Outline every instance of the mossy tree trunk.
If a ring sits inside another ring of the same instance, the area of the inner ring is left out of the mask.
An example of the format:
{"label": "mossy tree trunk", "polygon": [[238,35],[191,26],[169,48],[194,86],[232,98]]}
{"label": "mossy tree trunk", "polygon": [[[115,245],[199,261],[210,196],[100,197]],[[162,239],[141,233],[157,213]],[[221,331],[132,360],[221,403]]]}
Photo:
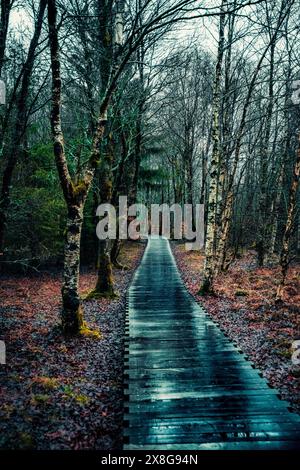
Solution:
{"label": "mossy tree trunk", "polygon": [[110,253],[110,240],[99,240],[99,265],[98,276],[96,285],[95,290],[95,294],[99,294],[101,296],[108,297],[115,296],[114,284],[113,279],[113,274],[111,258]]}
{"label": "mossy tree trunk", "polygon": [[119,258],[122,246],[122,242],[121,240],[117,238],[114,242],[112,246],[111,253],[111,261],[113,265],[114,266],[119,269],[127,269],[127,267],[120,263]]}
{"label": "mossy tree trunk", "polygon": [[63,330],[69,334],[74,334],[79,332],[84,326],[83,319],[83,311],[78,290],[80,263],[80,243],[83,218],[83,204],[71,205],[68,209],[68,214],[66,227],[64,261],[64,267],[62,291],[63,308],[62,311],[62,322]]}
{"label": "mossy tree trunk", "polygon": [[[71,176],[65,150],[64,137],[62,126],[61,108],[62,102],[62,85],[59,42],[57,14],[57,0],[48,0],[48,14],[49,42],[51,61],[52,89],[51,112],[51,127],[55,160],[61,186],[68,210],[74,206],[81,210],[75,217],[69,218],[66,232],[67,240],[65,256],[65,276],[63,294],[63,324],[65,332],[76,333],[82,323],[80,302],[78,298],[79,248],[81,229],[81,211],[83,212],[87,196],[94,178],[95,172],[100,162],[100,148],[107,128],[108,112],[111,107],[111,102],[121,77],[133,55],[141,48],[146,36],[152,33],[155,27],[162,28],[172,21],[176,22],[178,13],[183,6],[164,6],[158,7],[158,13],[152,21],[139,24],[144,8],[140,9],[134,21],[135,26],[130,30],[125,44],[123,46],[122,21],[124,2],[120,0],[116,2],[98,2],[99,10],[97,16],[100,27],[99,35],[100,39],[100,48],[109,67],[109,74],[100,67],[99,80],[101,91],[101,100],[97,120],[95,120],[95,129],[91,144],[91,150],[88,158],[75,179]],[[109,55],[105,55],[106,45],[103,36],[107,24],[111,25],[111,35],[106,37],[109,48]],[[70,228],[75,220],[78,232],[75,237],[71,237]],[[114,60],[114,44],[121,51],[118,60]],[[113,15],[115,10],[118,15]]]}
{"label": "mossy tree trunk", "polygon": [[[113,274],[111,258],[111,245],[112,241],[108,239],[99,240],[98,259],[98,276],[95,289],[90,295],[113,297],[116,295],[114,289]],[[111,133],[107,137],[107,141],[100,172],[99,182],[100,192],[100,203],[111,203],[112,197],[112,168],[114,145]]]}
{"label": "mossy tree trunk", "polygon": [[100,160],[100,145],[103,139],[106,126],[109,103],[114,87],[108,91],[101,104],[92,143],[90,156],[82,175],[76,175],[75,180],[71,177],[66,156],[64,138],[61,119],[61,94],[62,88],[57,19],[57,9],[55,0],[48,0],[48,13],[49,41],[51,57],[52,87],[52,101],[51,124],[55,160],[60,181],[68,212],[65,237],[64,268],[62,292],[62,326],[64,334],[79,334],[84,325],[83,318],[83,308],[81,303],[78,289],[80,262],[80,244],[83,219],[83,212],[87,196]]}

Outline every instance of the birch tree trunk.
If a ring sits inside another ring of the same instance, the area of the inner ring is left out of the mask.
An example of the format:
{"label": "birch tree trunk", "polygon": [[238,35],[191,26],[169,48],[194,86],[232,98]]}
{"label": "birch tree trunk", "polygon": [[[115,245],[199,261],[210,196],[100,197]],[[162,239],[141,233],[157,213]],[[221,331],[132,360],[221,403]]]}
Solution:
{"label": "birch tree trunk", "polygon": [[[217,231],[218,229],[216,244],[216,266],[215,271],[223,270],[225,265],[228,243],[231,218],[231,209],[233,202],[233,192],[226,193],[226,184],[228,180],[228,171],[230,152],[230,146],[232,131],[232,117],[233,107],[231,103],[231,97],[232,93],[231,86],[231,77],[232,47],[235,24],[235,15],[233,12],[228,19],[228,34],[226,52],[224,60],[225,75],[224,80],[224,97],[222,123],[223,133],[222,157],[220,164],[218,187],[217,218]],[[236,2],[234,2],[233,7],[236,7]]]}
{"label": "birch tree trunk", "polygon": [[219,30],[219,37],[218,52],[215,76],[213,99],[213,116],[212,133],[213,149],[209,175],[210,177],[207,222],[207,228],[205,248],[205,260],[202,285],[201,285],[199,293],[204,295],[213,291],[213,283],[215,268],[215,254],[217,227],[216,224],[216,217],[218,186],[220,161],[221,157],[220,140],[220,131],[219,126],[220,122],[220,109],[222,68],[224,47],[225,15],[224,13],[226,0],[222,0]]}

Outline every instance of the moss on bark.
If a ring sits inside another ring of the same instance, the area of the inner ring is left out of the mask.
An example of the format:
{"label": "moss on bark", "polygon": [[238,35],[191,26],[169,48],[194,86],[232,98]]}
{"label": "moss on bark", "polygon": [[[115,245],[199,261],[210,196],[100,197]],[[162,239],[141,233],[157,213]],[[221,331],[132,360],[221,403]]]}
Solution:
{"label": "moss on bark", "polygon": [[62,293],[63,302],[62,317],[62,327],[64,334],[69,335],[73,335],[79,333],[84,324],[83,317],[83,309],[81,305],[79,297],[76,294],[69,291],[67,292],[63,290]]}
{"label": "moss on bark", "polygon": [[210,279],[206,278],[203,281],[201,286],[198,292],[198,295],[202,296],[209,295],[214,293],[212,283]]}
{"label": "moss on bark", "polygon": [[83,325],[78,333],[82,336],[94,339],[101,339],[102,336],[100,330],[94,329],[89,328],[86,323],[85,321],[83,324]]}

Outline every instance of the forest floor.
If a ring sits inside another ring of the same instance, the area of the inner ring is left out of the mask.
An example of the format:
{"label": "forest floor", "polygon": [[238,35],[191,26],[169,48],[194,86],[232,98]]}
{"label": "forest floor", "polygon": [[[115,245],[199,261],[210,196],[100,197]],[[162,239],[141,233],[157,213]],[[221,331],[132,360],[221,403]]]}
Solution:
{"label": "forest floor", "polygon": [[257,268],[254,252],[248,252],[231,266],[228,273],[219,275],[215,282],[215,295],[203,297],[197,295],[201,282],[201,277],[204,259],[203,254],[195,251],[186,251],[184,245],[172,243],[172,249],[183,279],[187,288],[197,301],[203,304],[208,313],[218,322],[232,340],[236,341],[240,348],[263,374],[270,384],[279,390],[281,397],[289,401],[293,410],[300,413],[300,369],[293,365],[291,359],[292,352],[291,347],[293,341],[300,338],[300,264],[295,264],[290,267],[285,291],[283,304],[279,306],[274,303],[276,290],[280,277],[279,267],[271,267]]}
{"label": "forest floor", "polygon": [[[123,396],[123,357],[125,310],[125,294],[135,269],[138,265],[146,244],[137,243],[127,243],[122,251],[121,262],[130,268],[125,271],[115,270],[114,275],[116,288],[120,295],[118,300],[110,300],[106,299],[85,301],[85,318],[90,328],[101,329],[101,339],[82,337],[67,339],[63,338],[57,326],[59,321],[61,276],[56,274],[42,274],[29,277],[0,277],[0,292],[1,339],[5,339],[7,352],[7,365],[0,368],[0,377],[2,384],[0,392],[0,449],[96,449],[107,450],[120,449],[122,442]],[[93,288],[96,280],[95,271],[81,274],[80,287],[82,293]]]}

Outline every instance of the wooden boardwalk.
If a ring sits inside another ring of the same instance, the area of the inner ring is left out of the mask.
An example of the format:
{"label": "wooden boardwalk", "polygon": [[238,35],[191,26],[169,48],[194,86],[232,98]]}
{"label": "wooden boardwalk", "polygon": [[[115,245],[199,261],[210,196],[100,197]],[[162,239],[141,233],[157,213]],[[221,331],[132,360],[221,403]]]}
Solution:
{"label": "wooden boardwalk", "polygon": [[143,260],[135,276],[128,293],[127,332],[125,367],[125,385],[126,389],[124,450],[143,449],[168,450],[226,450],[295,449],[300,447],[300,417],[288,411],[287,404],[279,399],[275,390],[270,388],[266,382],[199,305],[192,298],[183,285],[167,240],[159,238],[149,240]]}

